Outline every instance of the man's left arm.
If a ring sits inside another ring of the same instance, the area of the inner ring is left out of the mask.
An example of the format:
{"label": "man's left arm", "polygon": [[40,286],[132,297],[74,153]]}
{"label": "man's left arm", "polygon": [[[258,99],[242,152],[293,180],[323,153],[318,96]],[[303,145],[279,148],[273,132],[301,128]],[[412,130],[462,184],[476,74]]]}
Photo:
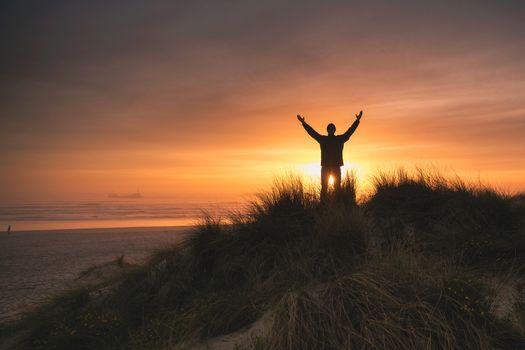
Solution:
{"label": "man's left arm", "polygon": [[345,142],[348,140],[355,131],[359,125],[363,112],[361,110],[358,115],[357,113],[356,115],[356,119],[347,131],[342,135]]}

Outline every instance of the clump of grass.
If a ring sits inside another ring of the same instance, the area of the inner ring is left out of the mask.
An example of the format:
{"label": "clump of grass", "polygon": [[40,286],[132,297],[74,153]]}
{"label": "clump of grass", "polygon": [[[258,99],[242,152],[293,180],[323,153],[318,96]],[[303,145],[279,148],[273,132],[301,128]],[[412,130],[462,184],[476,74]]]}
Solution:
{"label": "clump of grass", "polygon": [[124,255],[122,255],[120,256],[115,259],[115,263],[118,267],[123,268],[125,266]]}
{"label": "clump of grass", "polygon": [[419,349],[423,348],[448,349],[484,349],[503,348],[512,349],[522,345],[524,340],[517,332],[510,330],[507,324],[490,314],[490,297],[486,287],[474,276],[452,266],[436,266],[433,261],[402,249],[390,252],[380,260],[372,260],[353,273],[344,274],[331,281],[286,292],[276,305],[274,325],[265,337],[250,340],[239,348],[252,349],[375,349],[380,348]]}
{"label": "clump of grass", "polygon": [[110,267],[115,266],[119,268],[131,267],[133,265],[131,264],[130,264],[124,260],[124,255],[120,255],[110,262],[99,265],[92,266],[88,268],[81,272],[80,271],[79,278],[80,278],[91,275],[92,274],[96,274],[98,278],[99,277],[103,276],[103,272],[102,270],[107,267]]}
{"label": "clump of grass", "polygon": [[482,184],[469,184],[456,177],[451,179],[435,172],[420,169],[411,174],[401,169],[391,173],[379,173],[374,179],[375,187],[374,192],[365,205],[375,218],[375,222],[381,229],[385,242],[394,242],[399,239],[398,235],[408,232],[413,233],[424,245],[427,250],[438,254],[459,257],[466,263],[486,267],[508,267],[513,264],[525,262],[525,226],[522,218],[525,212],[522,206],[515,205],[509,196]]}
{"label": "clump of grass", "polygon": [[342,179],[340,188],[338,192],[332,193],[333,200],[338,206],[342,206],[348,208],[357,206],[357,191],[358,185],[357,176],[354,170],[346,173]]}

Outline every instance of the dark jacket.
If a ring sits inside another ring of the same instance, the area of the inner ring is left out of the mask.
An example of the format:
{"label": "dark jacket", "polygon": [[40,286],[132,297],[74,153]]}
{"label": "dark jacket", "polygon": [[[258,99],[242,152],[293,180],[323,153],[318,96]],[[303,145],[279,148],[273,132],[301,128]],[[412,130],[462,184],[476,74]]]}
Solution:
{"label": "dark jacket", "polygon": [[339,167],[343,165],[343,147],[345,143],[355,131],[359,124],[359,120],[355,120],[351,127],[343,134],[339,135],[321,135],[305,122],[301,123],[309,135],[319,143],[321,148],[321,165],[328,167]]}

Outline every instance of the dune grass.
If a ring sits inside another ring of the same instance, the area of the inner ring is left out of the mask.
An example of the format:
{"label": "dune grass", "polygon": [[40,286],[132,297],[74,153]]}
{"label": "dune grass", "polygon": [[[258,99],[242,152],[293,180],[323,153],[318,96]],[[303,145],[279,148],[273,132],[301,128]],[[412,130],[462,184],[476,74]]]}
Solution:
{"label": "dune grass", "polygon": [[523,268],[525,261],[525,203],[518,201],[519,196],[513,197],[480,184],[467,183],[458,178],[449,179],[437,173],[419,169],[412,175],[401,169],[392,173],[382,173],[376,176],[374,193],[365,205],[375,218],[386,240],[396,240],[409,232],[416,235],[418,240],[423,243],[426,250],[441,255],[447,255],[459,259],[464,263],[489,269],[508,268],[512,266]]}
{"label": "dune grass", "polygon": [[373,193],[361,202],[356,202],[356,178],[351,175],[345,178],[341,192],[321,204],[317,191],[294,177],[276,182],[271,191],[259,195],[243,213],[234,213],[225,220],[205,216],[186,242],[155,253],[146,265],[132,268],[113,284],[72,291],[15,326],[28,332],[19,348],[36,349],[147,349],[169,348],[198,339],[207,339],[243,329],[266,313],[271,313],[273,321],[265,333],[237,345],[238,349],[512,349],[525,347],[524,329],[519,324],[524,318],[523,300],[519,298],[506,317],[497,317],[493,311],[496,293],[485,277],[511,271],[516,278],[524,279],[525,235],[525,204],[520,197],[506,195],[479,184],[474,185],[421,170],[412,174],[401,170],[377,175]]}

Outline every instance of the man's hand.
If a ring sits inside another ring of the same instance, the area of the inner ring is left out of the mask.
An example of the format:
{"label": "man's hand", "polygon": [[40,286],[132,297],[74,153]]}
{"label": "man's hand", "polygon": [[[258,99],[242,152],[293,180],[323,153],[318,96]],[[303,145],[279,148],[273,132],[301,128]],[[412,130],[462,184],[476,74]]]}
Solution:
{"label": "man's hand", "polygon": [[305,118],[300,115],[297,115],[297,119],[302,123],[306,122],[305,121]]}
{"label": "man's hand", "polygon": [[361,119],[363,112],[364,111],[360,111],[359,114],[357,114],[355,115],[357,120],[359,121]]}

